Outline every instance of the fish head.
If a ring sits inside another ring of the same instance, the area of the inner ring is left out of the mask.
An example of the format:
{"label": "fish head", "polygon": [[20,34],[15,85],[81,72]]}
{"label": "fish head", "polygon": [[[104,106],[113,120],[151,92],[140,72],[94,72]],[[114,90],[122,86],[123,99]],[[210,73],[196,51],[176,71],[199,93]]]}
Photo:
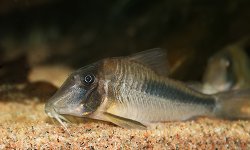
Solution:
{"label": "fish head", "polygon": [[228,90],[233,86],[235,78],[234,74],[233,65],[234,61],[231,55],[228,51],[221,51],[211,58],[210,58],[203,78],[203,82],[206,84],[208,84],[212,87],[219,91],[223,91]]}
{"label": "fish head", "polygon": [[101,97],[101,95],[98,90],[98,86],[99,84],[100,78],[98,70],[99,70],[100,63],[95,63],[79,69],[71,74],[63,84],[58,90],[48,101],[45,105],[45,111],[50,117],[55,118],[57,119],[61,117],[62,119],[61,115],[70,115],[74,116],[83,117],[92,114],[98,107],[101,103],[102,102]]}

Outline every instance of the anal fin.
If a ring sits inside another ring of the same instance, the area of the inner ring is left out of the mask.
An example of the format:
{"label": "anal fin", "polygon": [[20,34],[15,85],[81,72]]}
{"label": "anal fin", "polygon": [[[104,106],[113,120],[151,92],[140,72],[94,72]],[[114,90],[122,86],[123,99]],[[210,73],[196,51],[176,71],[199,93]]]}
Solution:
{"label": "anal fin", "polygon": [[105,112],[104,115],[106,119],[105,120],[109,121],[117,125],[125,128],[136,129],[145,129],[143,130],[147,129],[147,127],[141,123],[133,120],[129,119],[114,115],[110,113]]}

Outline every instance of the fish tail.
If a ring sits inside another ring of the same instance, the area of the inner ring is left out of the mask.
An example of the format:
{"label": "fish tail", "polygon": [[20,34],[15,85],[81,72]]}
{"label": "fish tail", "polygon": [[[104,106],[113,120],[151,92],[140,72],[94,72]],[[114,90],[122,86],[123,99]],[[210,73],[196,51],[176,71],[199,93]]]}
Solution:
{"label": "fish tail", "polygon": [[227,92],[219,93],[214,95],[216,99],[216,106],[214,110],[215,115],[218,117],[232,119],[250,119],[250,89],[244,89],[242,90],[236,90]]}

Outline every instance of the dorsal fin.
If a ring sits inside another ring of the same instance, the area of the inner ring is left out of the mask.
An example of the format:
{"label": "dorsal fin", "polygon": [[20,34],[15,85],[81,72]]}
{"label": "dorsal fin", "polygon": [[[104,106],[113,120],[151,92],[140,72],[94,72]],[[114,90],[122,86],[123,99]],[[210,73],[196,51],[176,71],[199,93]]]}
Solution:
{"label": "dorsal fin", "polygon": [[128,57],[129,60],[132,60],[145,65],[149,67],[153,70],[158,74],[163,76],[167,76],[169,72],[169,65],[167,60],[166,51],[164,49],[158,48],[153,48],[155,49],[151,49],[134,54]]}

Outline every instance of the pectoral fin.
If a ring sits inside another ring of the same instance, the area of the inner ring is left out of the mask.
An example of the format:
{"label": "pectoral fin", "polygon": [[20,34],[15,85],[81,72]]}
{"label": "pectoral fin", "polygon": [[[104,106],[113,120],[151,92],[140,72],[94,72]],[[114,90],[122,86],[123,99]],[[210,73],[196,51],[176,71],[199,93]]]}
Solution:
{"label": "pectoral fin", "polygon": [[147,127],[141,123],[130,119],[125,118],[118,116],[108,113],[104,113],[104,115],[107,121],[109,121],[119,126],[126,128],[143,129],[147,129]]}

